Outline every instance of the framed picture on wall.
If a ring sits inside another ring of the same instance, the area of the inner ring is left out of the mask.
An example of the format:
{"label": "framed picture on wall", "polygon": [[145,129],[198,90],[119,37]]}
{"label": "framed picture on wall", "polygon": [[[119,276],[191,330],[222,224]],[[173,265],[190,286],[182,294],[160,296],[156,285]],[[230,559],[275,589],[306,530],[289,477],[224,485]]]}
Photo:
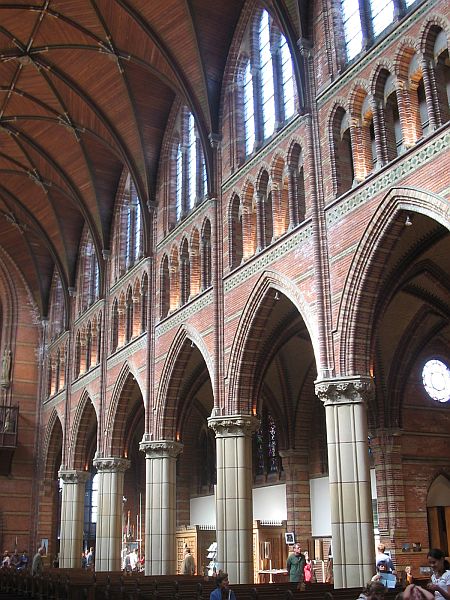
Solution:
{"label": "framed picture on wall", "polygon": [[293,545],[295,542],[295,537],[293,532],[289,532],[285,533],[285,541],[287,545]]}

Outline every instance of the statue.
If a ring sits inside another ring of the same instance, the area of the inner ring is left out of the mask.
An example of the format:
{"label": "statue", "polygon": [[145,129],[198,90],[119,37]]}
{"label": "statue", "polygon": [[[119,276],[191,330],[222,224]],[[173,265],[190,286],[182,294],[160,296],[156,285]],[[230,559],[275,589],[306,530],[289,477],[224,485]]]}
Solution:
{"label": "statue", "polygon": [[6,346],[3,353],[2,364],[2,372],[1,385],[4,387],[8,387],[10,383],[10,379],[12,362],[12,353],[10,347]]}

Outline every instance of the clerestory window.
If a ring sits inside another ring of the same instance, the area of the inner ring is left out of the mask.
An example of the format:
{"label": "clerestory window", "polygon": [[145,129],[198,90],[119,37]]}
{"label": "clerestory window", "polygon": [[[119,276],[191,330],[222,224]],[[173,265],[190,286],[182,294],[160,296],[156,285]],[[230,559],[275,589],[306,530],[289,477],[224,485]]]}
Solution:
{"label": "clerestory window", "polygon": [[174,140],[174,175],[175,179],[173,191],[174,205],[175,210],[173,212],[175,222],[179,221],[200,202],[204,200],[207,192],[207,181],[205,159],[194,116],[187,108],[183,107],[179,114],[177,130]]}
{"label": "clerestory window", "polygon": [[343,30],[345,42],[345,55],[346,61],[350,61],[358,55],[358,54],[372,45],[378,36],[384,32],[396,19],[401,16],[414,4],[416,0],[340,0],[341,16],[341,22]]}
{"label": "clerestory window", "polygon": [[[244,159],[254,152],[267,140],[289,119],[295,114],[296,90],[294,71],[291,53],[286,39],[272,17],[265,9],[257,14],[252,22],[247,36],[242,46],[239,93],[236,101],[240,108],[237,112],[241,121],[237,126],[243,129],[242,148],[237,153]],[[248,48],[252,49],[249,53]]]}

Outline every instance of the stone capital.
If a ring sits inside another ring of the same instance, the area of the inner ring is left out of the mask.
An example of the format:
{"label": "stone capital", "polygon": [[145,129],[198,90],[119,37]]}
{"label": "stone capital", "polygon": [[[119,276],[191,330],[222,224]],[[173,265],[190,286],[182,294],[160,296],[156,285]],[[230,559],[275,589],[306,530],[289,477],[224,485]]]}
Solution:
{"label": "stone capital", "polygon": [[109,472],[111,473],[116,472],[124,472],[130,467],[131,461],[127,459],[116,457],[107,457],[103,458],[98,458],[94,459],[93,463],[98,472],[104,473]]}
{"label": "stone capital", "polygon": [[140,450],[145,453],[147,459],[175,458],[183,451],[183,444],[179,442],[171,440],[154,440],[156,441],[142,440],[139,445]]}
{"label": "stone capital", "polygon": [[366,404],[372,396],[374,391],[373,379],[369,376],[348,376],[346,377],[339,377],[330,379],[318,380],[315,383],[315,392],[319,399],[323,402],[325,406],[330,405],[356,404],[361,403]]}
{"label": "stone capital", "polygon": [[235,415],[213,416],[208,419],[208,425],[215,433],[216,437],[226,437],[251,436],[260,427],[260,421],[257,417],[250,414],[239,414]]}
{"label": "stone capital", "polygon": [[62,479],[64,484],[81,484],[86,482],[90,478],[91,474],[89,471],[84,471],[72,469],[60,469],[58,473],[58,477]]}

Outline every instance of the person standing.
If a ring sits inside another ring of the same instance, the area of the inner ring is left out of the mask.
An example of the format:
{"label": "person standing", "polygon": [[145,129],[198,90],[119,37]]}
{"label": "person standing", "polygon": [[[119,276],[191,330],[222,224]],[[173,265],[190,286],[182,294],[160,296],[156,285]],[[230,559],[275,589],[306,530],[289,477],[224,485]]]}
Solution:
{"label": "person standing", "polygon": [[190,552],[190,548],[186,547],[184,551],[184,556],[183,560],[181,564],[180,573],[183,575],[195,575],[195,562],[193,557]]}
{"label": "person standing", "polygon": [[305,556],[301,552],[301,546],[299,543],[295,543],[293,549],[293,554],[290,554],[287,560],[287,569],[289,577],[289,581],[292,583],[297,583],[299,588],[303,586],[304,580],[304,569],[306,562]]}
{"label": "person standing", "polygon": [[429,591],[433,592],[436,600],[449,600],[450,596],[450,563],[446,560],[444,552],[439,549],[433,549],[429,551],[427,556],[429,565],[432,569],[431,583],[426,587]]}
{"label": "person standing", "polygon": [[235,593],[229,589],[229,582],[227,573],[221,573],[216,579],[216,589],[211,592],[210,596],[210,600],[236,600]]}
{"label": "person standing", "polygon": [[379,564],[382,562],[386,563],[386,572],[389,573],[395,574],[395,568],[390,556],[385,551],[385,546],[383,543],[379,543],[377,547],[376,562],[376,570],[378,570]]}
{"label": "person standing", "polygon": [[93,570],[94,568],[94,548],[92,547],[90,547],[89,551],[86,556],[86,568],[89,570]]}
{"label": "person standing", "polygon": [[34,576],[38,576],[42,574],[43,570],[43,558],[42,558],[45,553],[45,549],[44,547],[40,547],[37,552],[33,558],[32,565],[32,575]]}

